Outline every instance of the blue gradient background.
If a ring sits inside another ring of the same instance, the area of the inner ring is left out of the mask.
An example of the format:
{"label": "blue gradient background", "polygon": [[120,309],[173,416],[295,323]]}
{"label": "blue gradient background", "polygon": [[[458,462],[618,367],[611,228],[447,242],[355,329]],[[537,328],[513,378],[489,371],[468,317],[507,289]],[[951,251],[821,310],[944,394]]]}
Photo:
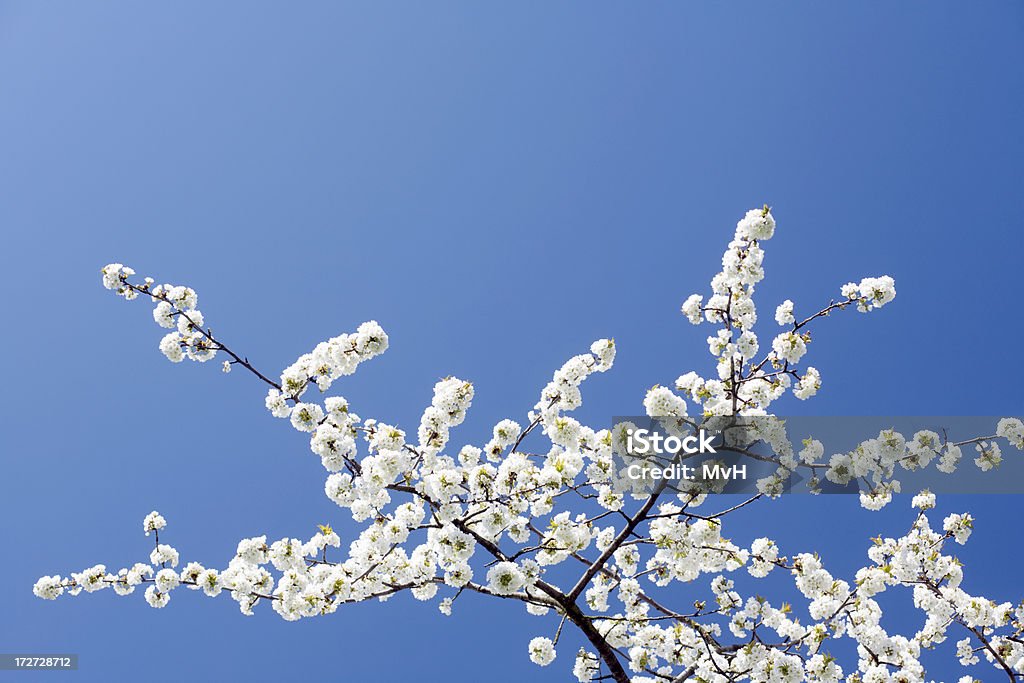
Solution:
{"label": "blue gradient background", "polygon": [[[692,369],[712,373],[704,337],[677,313],[684,296],[705,289],[736,221],[749,207],[772,203],[780,228],[767,247],[768,278],[759,289],[764,335],[771,334],[773,306],[788,296],[805,312],[829,300],[847,280],[889,272],[898,280],[896,303],[872,316],[841,315],[819,327],[809,358],[825,377],[819,399],[777,409],[822,414],[1021,414],[1021,187],[1024,141],[1024,9],[1019,3],[589,3],[147,3],[0,2],[0,271],[3,281],[0,514],[0,651],[78,652],[78,673],[0,675],[4,680],[118,680],[566,681],[578,641],[569,637],[551,668],[529,663],[525,643],[557,626],[509,604],[462,596],[451,619],[408,597],[351,607],[328,619],[286,624],[267,607],[244,619],[233,602],[179,590],[164,611],[109,592],[49,603],[30,594],[36,577],[104,563],[116,569],[149,555],[140,520],[155,507],[170,520],[166,537],[188,559],[224,567],[240,537],[310,536],[321,521],[352,529],[321,489],[325,474],[302,436],[264,412],[261,385],[243,373],[164,361],[146,302],[122,303],[99,286],[99,267],[116,259],[160,280],[191,284],[215,332],[272,375],[323,339],[376,317],[392,336],[390,351],[336,386],[362,413],[413,428],[437,378],[451,374],[475,381],[478,399],[454,442],[482,441],[496,419],[523,418],[554,369],[597,337],[615,336],[620,354],[614,371],[588,381],[581,416],[594,424],[638,410],[645,389]],[[879,514],[862,511],[852,498],[799,498],[737,514],[727,534],[741,544],[768,532],[790,553],[819,548],[835,573],[847,576],[864,562],[869,535],[899,533],[912,519],[906,499]],[[1005,601],[1021,598],[1020,497],[940,499],[939,515],[968,508],[978,516],[977,531],[960,555],[967,565],[966,589]],[[912,631],[924,621],[905,593],[885,625]],[[709,594],[704,580],[675,590],[682,605]],[[956,678],[949,655],[933,658],[932,676]]]}

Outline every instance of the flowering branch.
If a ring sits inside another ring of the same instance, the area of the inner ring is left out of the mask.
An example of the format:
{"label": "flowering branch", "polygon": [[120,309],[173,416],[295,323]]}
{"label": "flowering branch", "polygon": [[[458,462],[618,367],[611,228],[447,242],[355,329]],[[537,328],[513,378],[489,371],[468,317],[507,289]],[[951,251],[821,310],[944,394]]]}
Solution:
{"label": "flowering branch", "polygon": [[[475,395],[473,384],[450,376],[438,382],[414,435],[386,422],[360,417],[344,397],[328,394],[333,384],[388,349],[388,335],[374,320],[319,344],[282,371],[276,382],[213,335],[198,307],[198,295],[189,287],[134,280],[135,271],[115,263],[103,268],[103,285],[129,300],[149,296],[156,323],[169,330],[158,346],[168,360],[206,362],[222,354],[224,372],[238,364],[267,385],[266,409],[309,437],[310,447],[328,472],[323,491],[361,526],[344,557],[328,559],[328,549],[341,548],[341,538],[326,524],[306,542],[291,537],[268,543],[265,536],[241,540],[226,567],[218,571],[191,561],[179,570],[179,551],[159,540],[167,522],[155,511],[144,520],[144,531],[155,535],[150,561],[109,573],[104,565],[39,579],[33,591],[46,599],[109,588],[125,596],[144,584],[147,603],[161,609],[180,585],[213,597],[226,590],[246,615],[264,600],[287,621],[325,615],[345,604],[409,592],[420,601],[440,597],[439,610],[448,616],[463,590],[523,603],[537,617],[554,611],[558,626],[528,643],[529,658],[543,667],[554,661],[565,624],[572,624],[589,644],[576,653],[572,669],[578,681],[839,681],[845,670],[826,650],[827,642],[848,637],[856,643],[858,658],[847,664],[847,681],[924,681],[920,651],[942,643],[955,622],[971,635],[957,644],[957,655],[965,668],[985,658],[1012,681],[1024,676],[1024,608],[965,593],[962,566],[942,549],[947,542],[965,543],[974,525],[969,514],[948,515],[940,533],[931,529],[925,512],[935,506],[935,496],[924,491],[912,500],[920,512],[905,537],[877,539],[851,582],[832,576],[816,554],[785,555],[769,537],[742,548],[721,535],[727,516],[779,496],[784,481],[799,468],[810,470],[812,491],[824,477],[833,483],[870,482],[860,501],[869,510],[886,506],[898,491],[897,469],[956,470],[965,446],[975,446],[977,467],[992,470],[1002,461],[1000,442],[1024,448],[1024,423],[1010,418],[1000,420],[991,436],[955,440],[924,430],[908,438],[890,429],[826,461],[824,443],[806,438],[799,450],[768,410],[788,392],[805,401],[821,389],[821,374],[813,367],[802,368],[814,322],[852,306],[864,314],[887,305],[897,294],[891,277],[868,278],[841,287],[842,297],[797,322],[792,300],[777,306],[775,320],[783,329],[760,356],[754,290],[764,276],[762,244],[773,237],[776,224],[768,206],[748,212],[738,224],[707,298],[694,294],[681,307],[690,322],[719,327],[707,340],[716,375],[682,374],[672,387],[654,386],[642,401],[647,415],[696,428],[715,418],[764,416],[754,435],[772,448],[766,456],[734,442],[724,449],[774,465],[776,472],[757,481],[758,494],[717,512],[701,512],[709,493],[660,485],[644,491],[617,489],[615,453],[622,451],[623,431],[587,427],[569,414],[582,404],[581,383],[611,368],[617,351],[613,340],[601,339],[556,371],[522,426],[511,418],[497,421],[487,442],[450,449],[450,432],[462,423]],[[806,600],[807,623],[802,625],[789,604],[740,594],[729,574],[743,569],[754,579],[787,571]],[[924,627],[911,637],[891,635],[881,626],[877,593],[904,586],[927,617]],[[689,610],[669,607],[663,588],[702,579],[710,585]],[[550,569],[569,560],[581,573],[565,588]],[[541,433],[550,445],[524,451]]]}

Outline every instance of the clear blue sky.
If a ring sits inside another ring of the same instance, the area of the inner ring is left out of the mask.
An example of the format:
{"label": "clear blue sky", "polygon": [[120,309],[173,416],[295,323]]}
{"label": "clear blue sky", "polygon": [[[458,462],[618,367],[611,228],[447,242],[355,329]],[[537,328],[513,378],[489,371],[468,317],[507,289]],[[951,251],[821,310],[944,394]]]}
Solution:
{"label": "clear blue sky", "polygon": [[[583,415],[594,423],[638,411],[645,388],[693,369],[711,372],[704,336],[677,313],[684,296],[705,289],[736,221],[747,208],[770,202],[780,225],[767,254],[768,278],[759,291],[764,319],[787,296],[803,311],[828,300],[847,280],[889,272],[897,279],[898,300],[877,315],[831,318],[816,336],[810,357],[826,382],[817,401],[787,408],[824,414],[1021,414],[1021,169],[1024,155],[1024,7],[1018,3],[603,3],[126,3],[0,2],[0,269],[4,290],[0,543],[0,651],[80,652],[82,670],[38,679],[93,681],[206,679],[384,681],[562,681],[569,675],[574,643],[543,671],[527,661],[527,639],[554,630],[513,606],[460,597],[452,620],[409,598],[345,609],[331,618],[287,624],[266,608],[244,619],[233,602],[178,590],[164,611],[108,592],[49,604],[31,596],[36,577],[102,563],[117,569],[149,555],[140,520],[155,507],[170,520],[166,537],[189,559],[224,567],[240,537],[309,536],[319,521],[351,528],[321,490],[325,474],[302,437],[263,411],[261,385],[243,374],[164,361],[146,302],[123,303],[100,287],[98,269],[111,260],[198,290],[209,325],[273,375],[316,342],[376,317],[392,335],[392,349],[337,386],[363,413],[413,428],[437,378],[451,374],[475,381],[478,399],[456,442],[481,441],[495,420],[523,417],[554,369],[598,337],[615,336],[620,356],[614,371],[588,382]],[[853,499],[791,500],[737,520],[731,537],[749,542],[766,517],[788,553],[819,548],[838,574],[861,566],[869,535],[897,532],[911,520],[906,501],[882,515],[860,511]],[[1006,551],[1007,515],[1019,516],[1019,497],[940,501],[941,514],[970,507],[980,518],[967,550],[968,589],[1001,599],[1020,599],[1020,531]],[[705,581],[678,590],[682,602],[707,593]]]}

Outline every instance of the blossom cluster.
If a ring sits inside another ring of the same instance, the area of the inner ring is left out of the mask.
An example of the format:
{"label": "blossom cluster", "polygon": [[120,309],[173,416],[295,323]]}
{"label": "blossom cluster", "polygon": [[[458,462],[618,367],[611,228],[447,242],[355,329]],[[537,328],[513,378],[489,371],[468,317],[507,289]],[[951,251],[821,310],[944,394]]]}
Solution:
{"label": "blossom cluster", "polygon": [[[340,547],[340,537],[328,526],[323,526],[307,542],[288,537],[268,544],[266,536],[243,539],[238,544],[235,555],[224,569],[207,568],[196,562],[190,562],[180,567],[180,554],[175,548],[157,540],[147,563],[136,563],[131,567],[109,573],[102,563],[66,577],[56,576],[42,577],[34,586],[34,593],[39,597],[52,600],[64,593],[71,595],[110,588],[120,596],[131,594],[142,585],[147,603],[154,608],[163,608],[169,603],[172,591],[182,586],[214,598],[225,591],[237,602],[242,613],[251,616],[255,604],[262,600],[271,602],[275,611],[288,621],[334,612],[340,604],[390,595],[398,590],[396,582],[402,581],[402,588],[412,587],[414,593],[431,589],[430,578],[422,579],[422,573],[409,563],[392,563],[390,575],[364,571],[354,557],[345,563],[327,562],[327,547]],[[148,535],[166,526],[164,518],[154,511],[143,523]],[[280,574],[276,577],[268,567]]]}
{"label": "blossom cluster", "polygon": [[821,374],[815,367],[806,367],[801,374],[798,368],[812,340],[806,326],[814,320],[851,305],[863,313],[880,308],[896,298],[895,281],[890,277],[864,278],[859,284],[849,283],[841,287],[842,297],[804,320],[796,321],[793,300],[787,299],[776,308],[775,320],[780,326],[790,328],[773,337],[770,352],[759,358],[760,342],[754,328],[758,318],[753,296],[757,285],[764,277],[764,253],[761,243],[771,238],[775,231],[775,221],[769,207],[748,211],[737,225],[734,237],[722,259],[722,269],[711,281],[712,294],[705,303],[703,295],[693,294],[682,305],[682,313],[696,326],[706,322],[722,326],[717,333],[708,337],[709,350],[716,360],[718,378],[704,380],[694,373],[685,374],[676,381],[676,388],[701,405],[705,414],[716,415],[728,414],[765,415],[770,404],[790,389],[795,397],[805,400],[815,395],[821,387]]}
{"label": "blossom cluster", "polygon": [[128,279],[136,273],[133,269],[114,262],[101,269],[104,286],[128,300],[133,300],[141,294],[148,295],[155,304],[153,311],[154,321],[162,327],[173,331],[165,335],[159,342],[159,349],[171,362],[178,363],[187,358],[194,361],[205,362],[214,358],[220,347],[209,332],[204,330],[205,319],[198,307],[198,296],[192,288],[180,285],[162,284],[156,285],[154,279],[146,277],[141,284],[133,284]]}

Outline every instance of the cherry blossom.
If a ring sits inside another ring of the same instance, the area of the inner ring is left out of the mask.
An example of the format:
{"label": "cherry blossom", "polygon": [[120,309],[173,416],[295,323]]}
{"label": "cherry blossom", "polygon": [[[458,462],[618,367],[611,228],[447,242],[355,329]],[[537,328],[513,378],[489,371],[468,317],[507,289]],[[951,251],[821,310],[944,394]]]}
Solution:
{"label": "cherry blossom", "polygon": [[[707,338],[713,366],[707,374],[688,370],[669,385],[656,385],[639,398],[647,415],[693,426],[725,417],[756,417],[750,436],[771,445],[773,474],[757,481],[758,493],[738,502],[699,490],[629,489],[618,486],[615,459],[624,431],[588,427],[571,414],[582,405],[585,381],[612,368],[618,348],[612,339],[600,339],[557,369],[526,416],[503,416],[474,444],[452,439],[475,400],[473,383],[451,376],[436,382],[417,424],[402,428],[385,419],[363,417],[333,386],[388,349],[388,334],[373,320],[323,341],[276,375],[265,374],[213,333],[192,288],[137,278],[134,270],[116,262],[102,269],[102,285],[128,300],[150,298],[155,323],[168,331],[157,346],[171,362],[220,360],[225,373],[238,366],[263,384],[267,411],[303,435],[327,472],[322,490],[357,523],[358,533],[344,542],[329,524],[310,525],[308,538],[245,537],[216,569],[194,561],[182,564],[178,549],[166,543],[169,524],[156,510],[144,517],[143,532],[154,537],[149,560],[111,571],[103,563],[69,574],[40,577],[32,591],[45,600],[108,588],[122,596],[142,586],[147,604],[162,609],[182,587],[213,598],[225,593],[249,616],[261,602],[288,621],[331,614],[346,603],[382,599],[405,590],[452,616],[464,591],[519,602],[540,624],[525,653],[538,666],[561,666],[578,681],[658,682],[795,681],[923,682],[930,679],[921,661],[923,650],[946,646],[973,675],[1024,678],[1024,606],[968,593],[964,568],[946,545],[968,543],[976,521],[968,512],[948,512],[937,529],[929,518],[941,503],[929,490],[915,494],[905,535],[875,538],[865,549],[865,564],[851,576],[837,576],[813,549],[785,548],[768,536],[740,546],[725,532],[729,516],[743,508],[771,505],[786,477],[799,470],[810,473],[809,487],[862,480],[872,484],[860,494],[862,506],[871,511],[900,500],[900,473],[931,468],[954,473],[963,460],[963,447],[975,449],[974,465],[985,471],[999,468],[1005,448],[1024,449],[1024,425],[1018,418],[1001,419],[990,434],[957,438],[925,430],[909,435],[886,429],[847,452],[835,453],[818,439],[789,434],[783,420],[774,420],[771,406],[788,394],[805,401],[823,389],[822,372],[802,362],[815,354],[813,326],[848,307],[867,314],[892,303],[897,293],[891,276],[868,277],[839,287],[839,298],[806,310],[787,299],[776,307],[774,321],[784,329],[764,345],[757,339],[755,289],[765,276],[765,243],[776,235],[776,220],[767,206],[747,212],[738,223],[707,293],[686,297],[681,310],[690,323],[714,328]],[[922,618],[918,632],[904,636],[886,631],[878,596],[897,591]],[[786,575],[803,600],[797,606],[740,590],[740,578],[762,579]],[[558,656],[563,628],[577,629],[587,646]],[[676,583],[688,584],[689,605],[671,605],[664,597]],[[855,644],[856,656],[839,662],[830,645],[844,638]]]}

